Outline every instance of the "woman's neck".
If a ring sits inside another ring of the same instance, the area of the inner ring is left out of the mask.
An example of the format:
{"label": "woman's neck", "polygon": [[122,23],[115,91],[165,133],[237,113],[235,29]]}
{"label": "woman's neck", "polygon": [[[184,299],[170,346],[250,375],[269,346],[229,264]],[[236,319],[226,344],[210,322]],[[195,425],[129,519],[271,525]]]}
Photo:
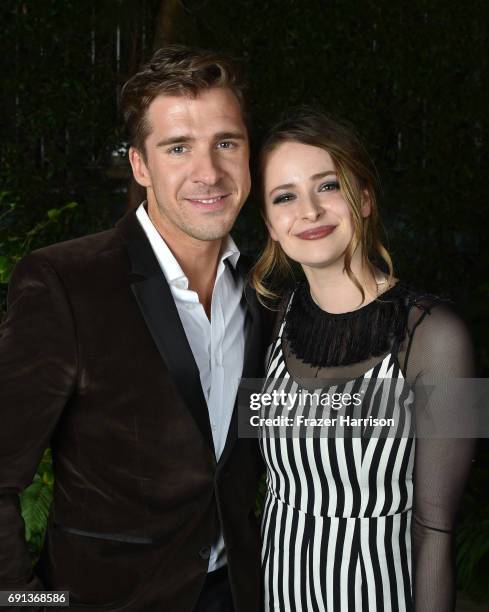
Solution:
{"label": "woman's neck", "polygon": [[348,276],[344,268],[344,260],[323,268],[303,267],[310,289],[312,298],[325,311],[336,314],[353,311],[376,299],[377,295],[385,289],[386,285],[378,285],[378,279],[385,280],[385,275],[379,272],[377,279],[369,268],[363,264],[361,256],[355,253],[351,262],[351,269],[364,291],[364,296],[363,300],[359,289]]}

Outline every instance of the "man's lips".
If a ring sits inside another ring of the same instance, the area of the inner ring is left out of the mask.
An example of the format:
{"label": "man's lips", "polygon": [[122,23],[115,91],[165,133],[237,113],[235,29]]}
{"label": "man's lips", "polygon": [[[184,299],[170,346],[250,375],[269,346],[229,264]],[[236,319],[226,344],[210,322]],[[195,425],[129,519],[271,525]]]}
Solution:
{"label": "man's lips", "polygon": [[314,240],[322,238],[329,235],[336,229],[336,225],[327,225],[303,231],[295,236],[299,238],[305,240]]}
{"label": "man's lips", "polygon": [[207,208],[217,207],[223,204],[227,197],[231,194],[225,193],[220,194],[209,196],[210,195],[202,196],[189,196],[185,198],[188,201],[195,206]]}

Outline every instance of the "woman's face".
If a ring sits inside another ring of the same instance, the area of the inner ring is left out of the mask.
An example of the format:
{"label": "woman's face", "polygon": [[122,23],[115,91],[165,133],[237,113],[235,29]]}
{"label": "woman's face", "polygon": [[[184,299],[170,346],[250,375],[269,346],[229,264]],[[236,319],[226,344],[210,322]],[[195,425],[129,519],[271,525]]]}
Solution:
{"label": "woman's face", "polygon": [[[293,260],[304,266],[315,267],[325,267],[343,260],[345,251],[353,236],[354,230],[350,208],[341,192],[334,164],[328,152],[319,147],[293,142],[284,142],[267,155],[264,173],[264,192],[268,231],[272,239],[279,242],[284,252]],[[369,214],[369,206],[365,207],[364,217]]]}

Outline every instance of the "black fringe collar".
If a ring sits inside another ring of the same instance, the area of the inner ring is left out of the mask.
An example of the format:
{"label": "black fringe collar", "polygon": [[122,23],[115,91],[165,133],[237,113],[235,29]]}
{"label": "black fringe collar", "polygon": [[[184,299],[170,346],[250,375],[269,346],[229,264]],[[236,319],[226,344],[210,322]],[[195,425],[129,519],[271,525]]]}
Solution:
{"label": "black fringe collar", "polygon": [[321,309],[312,299],[307,281],[299,285],[293,294],[292,303],[288,312],[284,330],[291,349],[298,358],[314,367],[333,367],[354,364],[373,356],[379,356],[386,353],[396,340],[400,341],[405,337],[409,305],[413,298],[413,292],[405,285],[399,282],[379,296],[376,300],[354,311],[340,314],[331,314]]}

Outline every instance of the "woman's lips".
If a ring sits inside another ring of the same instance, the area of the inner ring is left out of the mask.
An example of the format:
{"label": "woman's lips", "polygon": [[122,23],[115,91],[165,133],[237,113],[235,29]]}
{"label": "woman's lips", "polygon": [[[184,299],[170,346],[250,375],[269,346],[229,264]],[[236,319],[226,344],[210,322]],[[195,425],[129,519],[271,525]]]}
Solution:
{"label": "woman's lips", "polygon": [[329,235],[335,230],[336,226],[332,225],[326,225],[328,226],[323,226],[316,228],[304,231],[295,236],[299,238],[305,240],[314,240],[322,238]]}

